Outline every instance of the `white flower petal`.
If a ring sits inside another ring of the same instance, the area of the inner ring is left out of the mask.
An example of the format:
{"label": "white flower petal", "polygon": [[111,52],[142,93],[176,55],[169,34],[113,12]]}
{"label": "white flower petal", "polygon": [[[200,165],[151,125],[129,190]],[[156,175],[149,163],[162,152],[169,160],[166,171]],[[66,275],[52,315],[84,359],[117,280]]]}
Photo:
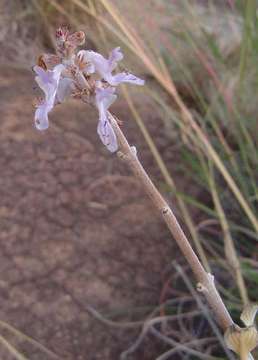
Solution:
{"label": "white flower petal", "polygon": [[108,81],[110,85],[115,86],[119,85],[121,83],[131,83],[135,85],[144,85],[144,80],[141,79],[133,75],[133,74],[122,72],[108,78],[110,79],[106,80]]}
{"label": "white flower petal", "polygon": [[56,96],[57,100],[62,103],[63,102],[67,99],[66,98],[70,96],[74,88],[74,83],[72,79],[68,78],[61,78],[57,89]]}
{"label": "white flower petal", "polygon": [[87,74],[91,74],[95,73],[95,67],[93,63],[89,63],[86,65],[85,72]]}
{"label": "white flower petal", "polygon": [[98,107],[102,105],[103,105],[105,110],[107,110],[116,99],[118,97],[114,94],[115,90],[115,89],[111,87],[107,88],[97,88],[96,91],[96,102]]}
{"label": "white flower petal", "polygon": [[38,84],[48,98],[49,98],[54,95],[55,95],[58,85],[60,79],[61,73],[64,69],[64,65],[60,64],[53,69],[54,70],[49,70],[45,71],[45,70],[38,66],[35,66],[34,69],[38,76],[37,75],[35,79]]}
{"label": "white flower petal", "polygon": [[93,51],[83,50],[78,53],[79,56],[82,60],[84,62],[87,64],[91,64],[92,67],[93,65],[92,69],[94,68],[100,75],[105,74],[105,73],[110,71],[109,68],[108,60],[106,59],[100,54]]}
{"label": "white flower petal", "polygon": [[114,131],[109,121],[99,121],[97,129],[98,135],[99,133],[100,138],[103,143],[111,153],[118,151],[118,146],[116,136]]}
{"label": "white flower petal", "polygon": [[59,64],[52,70],[48,70],[46,71],[39,66],[35,66],[34,69],[37,75],[35,79],[42,90],[45,94],[45,99],[43,103],[36,108],[35,117],[35,124],[38,130],[44,130],[48,128],[48,114],[52,109],[54,105],[57,91],[61,74],[65,65]]}
{"label": "white flower petal", "polygon": [[[85,63],[90,64],[96,72],[106,81],[112,86],[116,86],[122,83],[131,83],[135,85],[144,85],[144,80],[137,77],[132,74],[124,72],[114,75],[112,75],[112,71],[116,68],[118,62],[124,58],[119,46],[111,51],[108,59],[105,58],[100,54],[96,52],[83,50],[79,52],[79,56]],[[89,72],[86,67],[86,71]],[[88,68],[90,65],[87,65]]]}
{"label": "white flower petal", "polygon": [[38,130],[46,130],[49,126],[48,117],[48,113],[50,110],[48,105],[46,104],[48,103],[44,103],[40,105],[39,105],[35,112],[35,125]]}
{"label": "white flower petal", "polygon": [[43,91],[45,93],[46,97],[51,97],[49,96],[55,94],[55,93],[57,89],[59,80],[61,75],[61,73],[64,69],[64,65],[60,64],[59,64],[52,70],[48,70],[46,71],[40,67],[35,65],[34,70],[38,76],[37,75],[35,79],[38,84]]}
{"label": "white flower petal", "polygon": [[114,131],[108,119],[107,110],[116,99],[116,95],[114,94],[115,88],[96,88],[96,105],[98,109],[99,113],[99,121],[97,131],[103,144],[107,147],[109,151],[113,152],[117,151],[118,147],[116,136]]}
{"label": "white flower petal", "polygon": [[108,61],[109,67],[110,72],[114,70],[116,67],[118,62],[122,60],[124,56],[123,55],[121,51],[120,47],[116,47],[118,48],[113,49],[110,53]]}

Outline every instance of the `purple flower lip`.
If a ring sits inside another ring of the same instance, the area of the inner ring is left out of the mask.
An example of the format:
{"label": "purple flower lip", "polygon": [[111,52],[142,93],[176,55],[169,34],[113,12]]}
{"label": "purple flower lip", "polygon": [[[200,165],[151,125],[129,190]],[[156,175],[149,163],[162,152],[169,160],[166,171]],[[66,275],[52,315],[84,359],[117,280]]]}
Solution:
{"label": "purple flower lip", "polygon": [[44,130],[48,128],[49,124],[48,118],[48,114],[52,109],[54,107],[56,95],[60,79],[61,73],[64,69],[64,65],[60,64],[55,66],[53,70],[45,70],[40,67],[36,65],[34,69],[37,75],[35,79],[39,86],[43,91],[45,95],[45,99],[42,104],[37,107],[35,114],[35,125],[38,130]]}
{"label": "purple flower lip", "polygon": [[99,121],[97,131],[99,135],[101,140],[110,152],[115,152],[118,150],[118,146],[116,136],[114,131],[109,121],[107,111],[111,104],[115,101],[117,97],[114,93],[115,89],[113,88],[96,88],[96,105],[98,109],[99,113]]}

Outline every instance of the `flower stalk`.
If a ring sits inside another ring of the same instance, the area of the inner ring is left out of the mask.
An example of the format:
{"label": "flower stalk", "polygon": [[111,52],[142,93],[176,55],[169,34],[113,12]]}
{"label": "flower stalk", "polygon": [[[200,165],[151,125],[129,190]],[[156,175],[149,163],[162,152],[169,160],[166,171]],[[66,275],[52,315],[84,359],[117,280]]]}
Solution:
{"label": "flower stalk", "polygon": [[197,289],[202,292],[213,311],[218,322],[222,329],[225,330],[233,324],[233,321],[220,296],[214,284],[214,277],[210,274],[206,272],[199,260],[177,220],[172,210],[164,199],[151,180],[141,164],[135,151],[128,143],[127,140],[113,115],[109,111],[109,119],[118,139],[119,147],[118,156],[124,161],[125,161],[135,176],[138,180],[165,222],[191,268],[198,282]]}

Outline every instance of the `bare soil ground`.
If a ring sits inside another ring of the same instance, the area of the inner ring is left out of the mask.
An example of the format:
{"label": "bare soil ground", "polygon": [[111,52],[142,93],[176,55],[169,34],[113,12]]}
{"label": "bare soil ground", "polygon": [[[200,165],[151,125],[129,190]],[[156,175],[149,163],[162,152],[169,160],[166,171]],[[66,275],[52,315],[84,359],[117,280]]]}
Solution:
{"label": "bare soil ground", "polygon": [[[33,126],[33,99],[35,95],[33,73],[7,68],[0,71],[0,105],[1,109],[0,132],[0,311],[0,319],[9,323],[54,351],[62,359],[76,360],[119,359],[119,354],[130,346],[139,332],[139,328],[135,330],[121,329],[108,327],[92,316],[86,309],[89,304],[105,315],[115,311],[123,314],[115,319],[121,321],[128,318],[128,310],[157,305],[162,285],[162,274],[176,251],[164,225],[159,220],[137,182],[131,175],[125,165],[104,149],[96,133],[96,112],[74,101],[58,107],[51,115],[51,127],[46,133],[37,132]],[[153,175],[157,172],[137,127],[130,119],[126,105],[121,102],[113,107],[112,111],[124,120],[124,128],[132,143],[136,144],[145,165]],[[18,341],[16,337],[7,337],[13,344],[18,346],[30,360],[51,359],[33,346]],[[154,359],[159,354],[149,340],[148,346],[143,344],[138,352],[131,357],[134,359]],[[158,138],[163,129],[149,109],[148,126]],[[0,345],[0,360],[13,359]],[[140,313],[134,318],[143,319],[144,315]]]}

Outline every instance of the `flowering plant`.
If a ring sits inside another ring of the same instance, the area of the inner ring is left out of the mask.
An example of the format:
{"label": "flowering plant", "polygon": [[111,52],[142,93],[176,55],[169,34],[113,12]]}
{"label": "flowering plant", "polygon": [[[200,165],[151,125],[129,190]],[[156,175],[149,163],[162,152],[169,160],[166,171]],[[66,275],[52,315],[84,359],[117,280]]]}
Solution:
{"label": "flowering plant", "polygon": [[117,66],[118,62],[123,59],[123,55],[119,47],[112,50],[107,59],[100,54],[90,50],[82,50],[76,53],[78,46],[83,45],[85,41],[85,34],[81,31],[70,34],[66,28],[59,28],[56,33],[56,46],[57,54],[44,54],[39,57],[38,63],[34,68],[36,75],[36,81],[45,94],[45,98],[38,102],[35,114],[35,124],[37,129],[42,130],[47,129],[49,125],[48,114],[56,104],[61,103],[68,97],[71,96],[93,105],[97,107],[99,114],[99,120],[97,131],[103,143],[109,151],[114,152],[118,150],[118,145],[115,133],[109,121],[108,109],[118,96],[115,94],[116,88],[120,83],[131,83],[137,85],[143,85],[144,81],[130,73],[125,71],[115,74],[113,72]]}
{"label": "flowering plant", "polygon": [[[253,359],[251,352],[257,345],[258,335],[254,322],[257,306],[252,306],[243,312],[241,318],[246,326],[245,328],[238,327],[233,321],[215,285],[214,276],[206,271],[196,255],[191,245],[178,222],[173,212],[151,180],[138,159],[136,148],[129,145],[127,140],[119,126],[116,120],[108,110],[117,97],[115,93],[117,85],[121,83],[131,83],[137,85],[144,85],[143,80],[125,71],[116,74],[112,73],[123,56],[119,47],[112,50],[107,59],[97,52],[86,50],[76,51],[77,47],[85,43],[85,35],[82,31],[71,34],[65,29],[61,28],[56,32],[57,50],[56,55],[44,54],[38,59],[38,63],[34,68],[36,75],[36,81],[45,94],[45,98],[38,104],[35,114],[35,125],[40,130],[48,129],[48,114],[56,104],[61,103],[68,97],[72,96],[96,107],[99,113],[99,120],[97,131],[104,145],[112,152],[116,152],[119,146],[118,156],[127,163],[135,176],[139,181],[155,207],[159,212],[190,266],[198,282],[197,289],[204,295],[212,310],[220,326],[225,332],[225,341],[228,348],[240,355],[241,360],[249,360]],[[143,331],[147,331],[145,325]]]}

